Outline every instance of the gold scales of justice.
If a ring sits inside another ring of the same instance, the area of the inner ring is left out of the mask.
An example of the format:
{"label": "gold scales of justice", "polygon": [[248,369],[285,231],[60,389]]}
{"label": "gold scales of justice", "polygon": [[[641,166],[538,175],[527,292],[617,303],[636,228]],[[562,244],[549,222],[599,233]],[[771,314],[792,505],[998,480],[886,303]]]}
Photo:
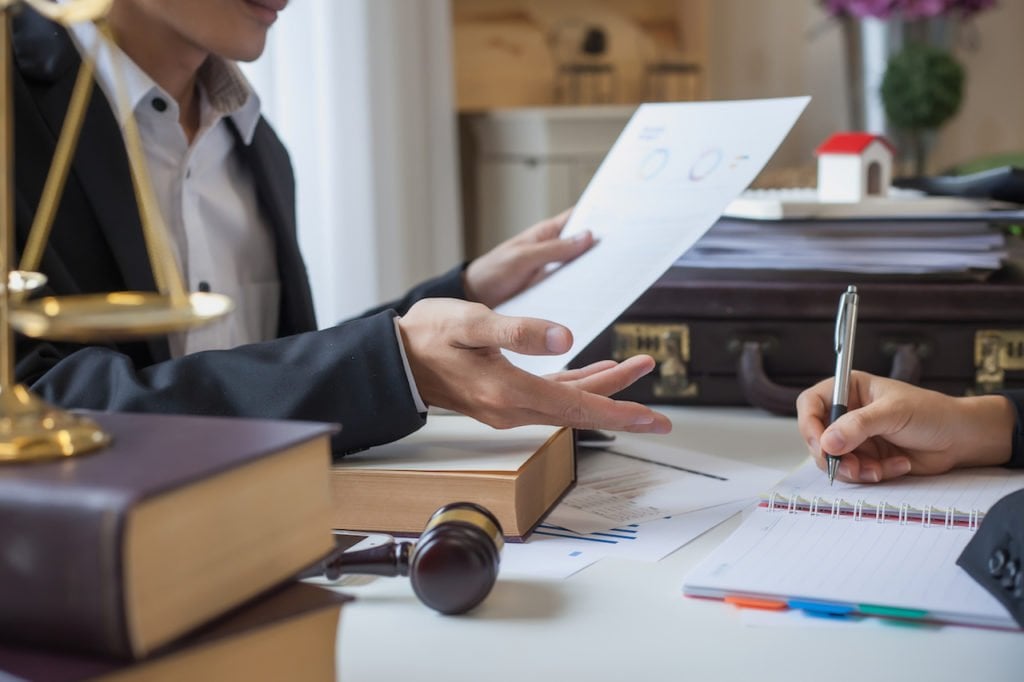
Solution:
{"label": "gold scales of justice", "polygon": [[[112,35],[105,19],[114,0],[73,0],[60,4],[47,0],[0,0],[2,19],[0,30],[0,462],[22,462],[72,456],[100,449],[111,440],[92,419],[59,409],[35,396],[24,386],[14,383],[14,330],[30,337],[60,341],[83,342],[135,339],[193,328],[222,317],[232,310],[230,298],[212,293],[189,293],[185,288],[150,181],[134,116],[127,116],[123,126],[125,145],[146,246],[157,292],[121,292],[28,298],[28,294],[46,284],[46,276],[37,272],[59,203],[93,85],[96,53],[83,57],[38,207],[18,266],[14,269],[14,174],[11,25],[14,11],[35,11],[66,28],[81,22],[94,22],[102,38],[97,44],[112,44]],[[128,110],[123,78],[116,73],[116,96],[123,109]]]}

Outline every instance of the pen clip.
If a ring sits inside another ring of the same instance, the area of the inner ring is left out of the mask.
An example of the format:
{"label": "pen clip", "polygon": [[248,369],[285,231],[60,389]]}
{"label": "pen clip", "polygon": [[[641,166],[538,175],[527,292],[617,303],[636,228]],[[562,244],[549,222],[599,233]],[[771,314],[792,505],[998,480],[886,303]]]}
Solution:
{"label": "pen clip", "polygon": [[852,311],[856,303],[857,292],[855,286],[851,285],[841,296],[836,319],[834,345],[834,350],[838,354],[844,351],[844,339],[847,339],[848,326],[851,322]]}
{"label": "pen clip", "polygon": [[846,328],[848,321],[849,295],[844,292],[841,296],[836,318],[834,344],[834,350],[837,354],[841,352],[842,348],[842,341],[845,336]]}

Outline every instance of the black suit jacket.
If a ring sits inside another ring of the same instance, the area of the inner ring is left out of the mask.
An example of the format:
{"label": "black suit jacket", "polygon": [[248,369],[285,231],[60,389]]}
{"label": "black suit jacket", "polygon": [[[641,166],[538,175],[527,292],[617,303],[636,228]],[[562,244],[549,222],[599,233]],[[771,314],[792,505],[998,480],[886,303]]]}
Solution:
{"label": "black suit jacket", "polygon": [[[68,408],[308,419],[343,423],[333,445],[341,454],[400,438],[424,424],[410,393],[392,320],[421,298],[432,296],[464,297],[460,268],[414,289],[403,298],[333,328],[317,331],[308,280],[295,233],[294,179],[288,154],[265,120],[260,119],[251,146],[238,141],[235,149],[252,175],[261,206],[273,231],[281,290],[278,339],[225,351],[200,352],[172,361],[165,337],[139,342],[84,346],[18,338],[16,342],[16,378],[49,401]],[[101,89],[94,88],[70,175],[40,269],[49,277],[46,294],[67,295],[123,290],[156,290],[144,243],[120,129]],[[27,10],[17,17],[13,28],[16,171],[16,248],[20,254],[38,202],[80,63],[78,52],[65,31]]]}
{"label": "black suit jacket", "polygon": [[[1017,622],[1024,629],[1024,491],[1018,491],[1002,499],[988,511],[974,536],[959,558],[957,563],[1004,605]],[[1024,391],[1012,391],[1005,394],[1015,407],[1017,418],[1013,439],[1012,454],[1008,467],[1024,469]]]}

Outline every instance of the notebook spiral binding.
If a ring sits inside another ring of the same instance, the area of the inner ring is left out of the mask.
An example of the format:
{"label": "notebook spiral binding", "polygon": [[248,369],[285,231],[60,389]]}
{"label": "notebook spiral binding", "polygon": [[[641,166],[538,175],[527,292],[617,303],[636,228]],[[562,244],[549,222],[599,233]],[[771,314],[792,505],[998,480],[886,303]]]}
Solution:
{"label": "notebook spiral binding", "polygon": [[954,507],[940,508],[932,507],[916,508],[907,503],[892,504],[884,500],[877,503],[861,498],[851,502],[836,498],[830,499],[817,495],[808,500],[797,495],[787,496],[774,490],[763,503],[769,512],[784,511],[789,514],[806,512],[813,516],[830,517],[849,516],[856,521],[864,521],[866,514],[873,515],[875,523],[885,523],[894,521],[900,525],[908,525],[915,522],[926,527],[941,525],[947,529],[965,527],[972,531],[977,529],[984,514],[978,508],[967,511],[958,510]]}

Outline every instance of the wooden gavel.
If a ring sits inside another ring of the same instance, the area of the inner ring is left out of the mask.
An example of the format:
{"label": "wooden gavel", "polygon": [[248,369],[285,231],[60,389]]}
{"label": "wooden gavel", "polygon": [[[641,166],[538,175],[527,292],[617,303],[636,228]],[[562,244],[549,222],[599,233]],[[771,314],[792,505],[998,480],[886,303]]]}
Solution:
{"label": "wooden gavel", "polygon": [[393,542],[369,549],[351,552],[337,551],[301,577],[321,576],[329,580],[336,580],[343,574],[365,574],[385,576],[409,576],[414,592],[422,603],[444,614],[461,614],[477,606],[489,593],[497,578],[503,539],[500,523],[490,511],[475,503],[457,502],[440,507],[430,518],[420,538],[415,541]]}

